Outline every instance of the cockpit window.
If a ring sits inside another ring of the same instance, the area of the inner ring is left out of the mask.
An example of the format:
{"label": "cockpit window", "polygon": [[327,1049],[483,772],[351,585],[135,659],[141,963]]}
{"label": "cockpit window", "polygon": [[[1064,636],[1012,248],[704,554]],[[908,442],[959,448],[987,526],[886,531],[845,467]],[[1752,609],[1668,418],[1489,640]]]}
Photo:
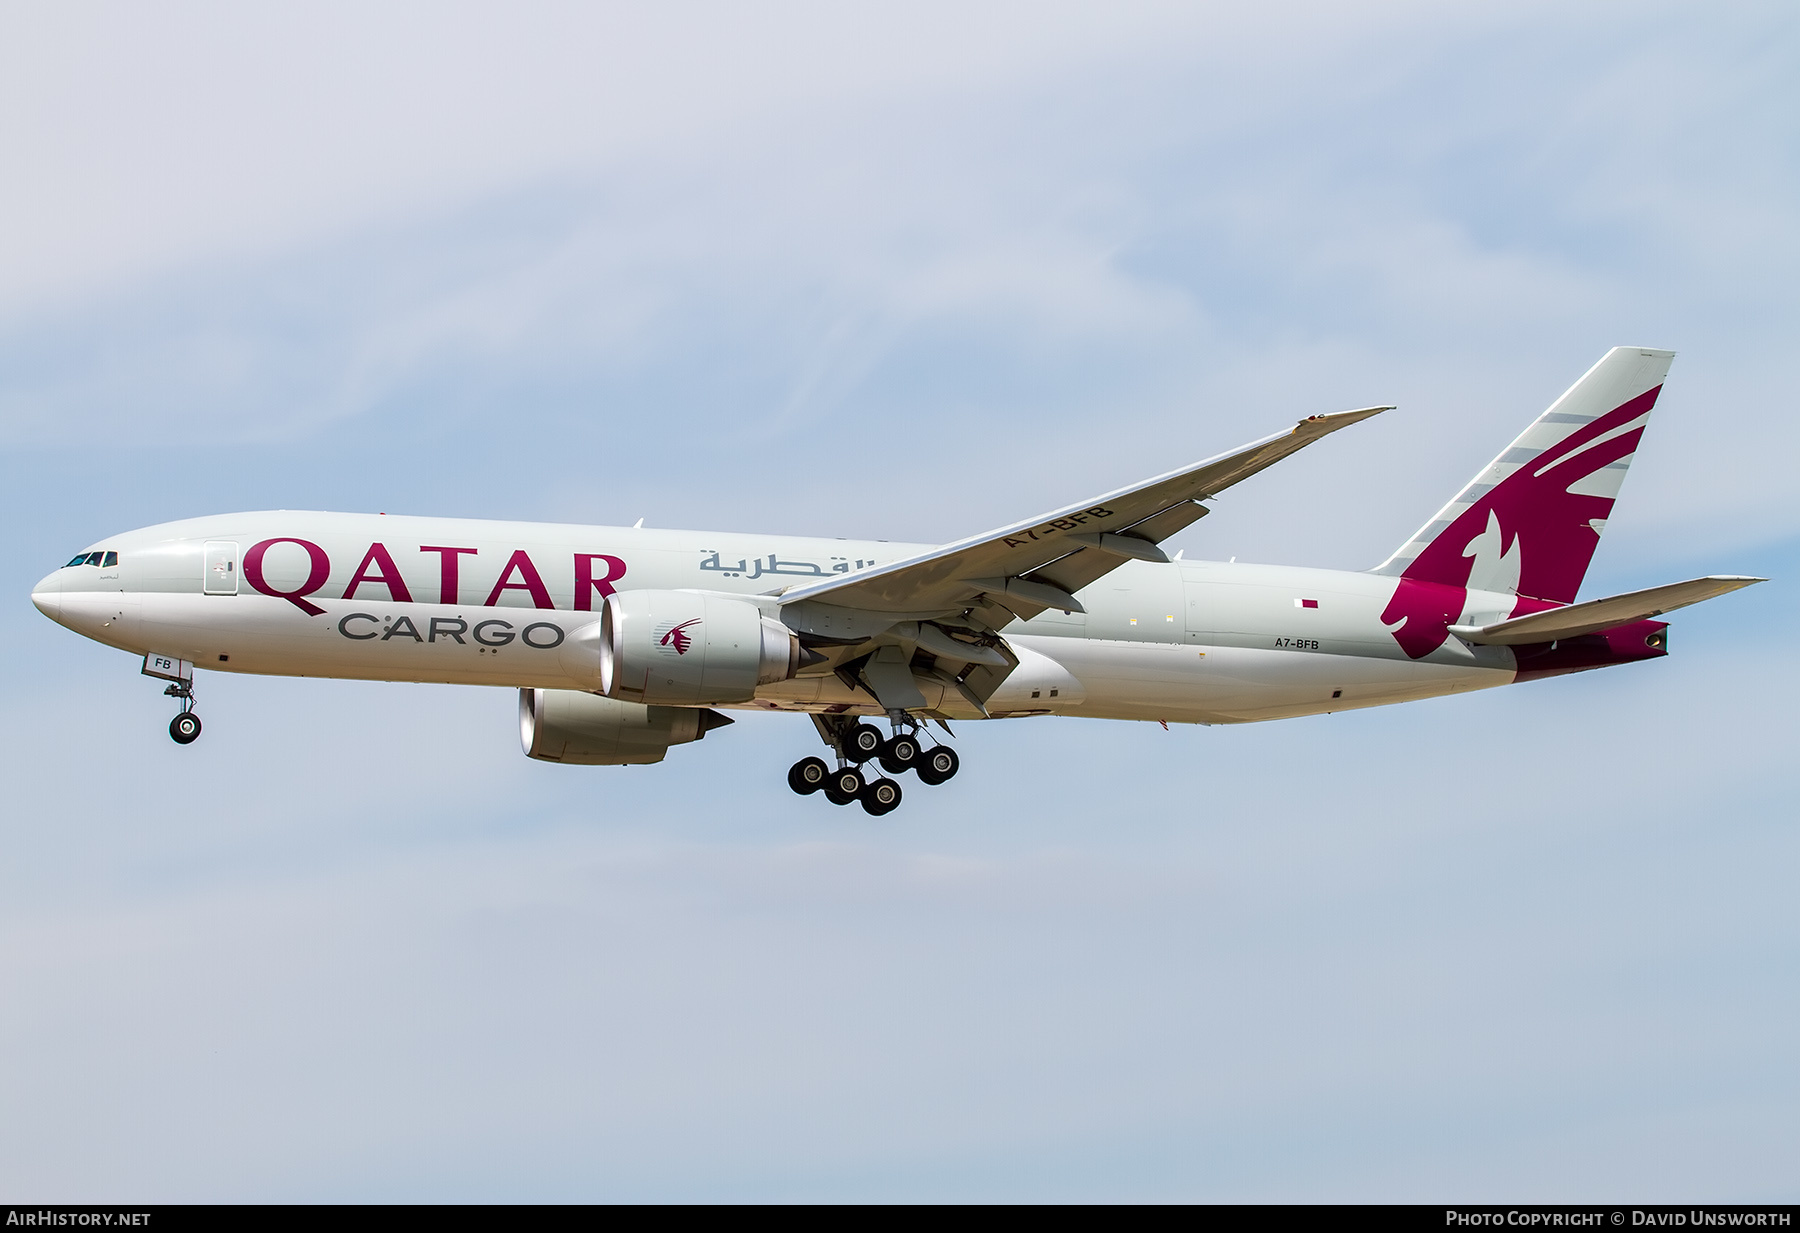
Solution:
{"label": "cockpit window", "polygon": [[78,555],[68,562],[63,568],[87,565],[110,567],[118,566],[118,553],[114,551],[95,551]]}

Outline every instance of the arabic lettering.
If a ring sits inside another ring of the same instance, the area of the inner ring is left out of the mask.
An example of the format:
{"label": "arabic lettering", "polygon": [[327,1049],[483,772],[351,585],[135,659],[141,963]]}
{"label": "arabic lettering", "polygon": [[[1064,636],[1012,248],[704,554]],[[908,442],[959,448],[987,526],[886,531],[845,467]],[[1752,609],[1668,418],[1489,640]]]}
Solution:
{"label": "arabic lettering", "polygon": [[845,558],[829,558],[834,563],[827,568],[815,562],[800,560],[783,560],[775,553],[768,554],[766,558],[741,558],[734,562],[723,561],[721,553],[714,550],[702,550],[707,553],[698,567],[704,571],[720,572],[727,577],[742,577],[753,580],[768,575],[789,577],[824,578],[834,573],[841,574],[877,564],[874,560],[857,559],[853,565]]}

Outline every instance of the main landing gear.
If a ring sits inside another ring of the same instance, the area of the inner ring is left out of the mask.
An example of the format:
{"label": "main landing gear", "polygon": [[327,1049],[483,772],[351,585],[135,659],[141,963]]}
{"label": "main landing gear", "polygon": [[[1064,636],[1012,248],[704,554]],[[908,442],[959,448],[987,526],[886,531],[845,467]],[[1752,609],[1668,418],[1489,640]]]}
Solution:
{"label": "main landing gear", "polygon": [[795,763],[788,773],[789,788],[802,796],[821,791],[832,804],[843,806],[857,800],[871,816],[882,816],[898,808],[903,795],[900,783],[889,777],[870,778],[863,769],[872,759],[892,777],[913,770],[924,784],[939,785],[955,775],[960,765],[956,752],[944,744],[925,748],[919,740],[917,722],[900,712],[891,717],[894,735],[884,738],[876,726],[841,716],[814,716],[822,737],[838,756],[838,767],[834,770],[822,759],[812,756]]}
{"label": "main landing gear", "polygon": [[191,681],[178,681],[166,687],[164,694],[179,699],[181,710],[169,724],[169,732],[172,739],[179,744],[185,745],[190,744],[198,738],[202,730],[201,720],[193,712],[193,694]]}

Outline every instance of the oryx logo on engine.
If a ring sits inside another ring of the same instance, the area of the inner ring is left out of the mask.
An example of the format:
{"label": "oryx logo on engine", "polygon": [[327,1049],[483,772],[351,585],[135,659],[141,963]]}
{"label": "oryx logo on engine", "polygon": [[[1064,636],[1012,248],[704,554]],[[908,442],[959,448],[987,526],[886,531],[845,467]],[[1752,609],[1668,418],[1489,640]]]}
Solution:
{"label": "oryx logo on engine", "polygon": [[666,649],[672,648],[675,654],[684,655],[691,646],[692,638],[686,631],[692,626],[701,623],[702,618],[694,618],[669,627],[658,638],[658,647]]}

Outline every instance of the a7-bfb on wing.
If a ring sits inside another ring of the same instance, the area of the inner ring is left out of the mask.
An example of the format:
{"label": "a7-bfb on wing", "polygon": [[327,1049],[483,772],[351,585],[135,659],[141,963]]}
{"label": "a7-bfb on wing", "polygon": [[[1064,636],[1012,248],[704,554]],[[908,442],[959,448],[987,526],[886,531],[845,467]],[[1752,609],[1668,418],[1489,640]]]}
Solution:
{"label": "a7-bfb on wing", "polygon": [[[838,646],[834,667],[842,677],[871,690],[888,709],[909,709],[918,692],[910,680],[914,648],[963,668],[955,672],[958,689],[976,710],[1017,662],[998,633],[1008,625],[1051,609],[1082,611],[1076,593],[1128,560],[1167,561],[1158,544],[1208,513],[1202,502],[1332,432],[1392,408],[1374,407],[1310,417],[1288,430],[1211,459],[1040,516],[850,576],[785,590],[780,596],[783,619],[815,647]],[[873,641],[885,644],[858,660],[843,653]]]}

